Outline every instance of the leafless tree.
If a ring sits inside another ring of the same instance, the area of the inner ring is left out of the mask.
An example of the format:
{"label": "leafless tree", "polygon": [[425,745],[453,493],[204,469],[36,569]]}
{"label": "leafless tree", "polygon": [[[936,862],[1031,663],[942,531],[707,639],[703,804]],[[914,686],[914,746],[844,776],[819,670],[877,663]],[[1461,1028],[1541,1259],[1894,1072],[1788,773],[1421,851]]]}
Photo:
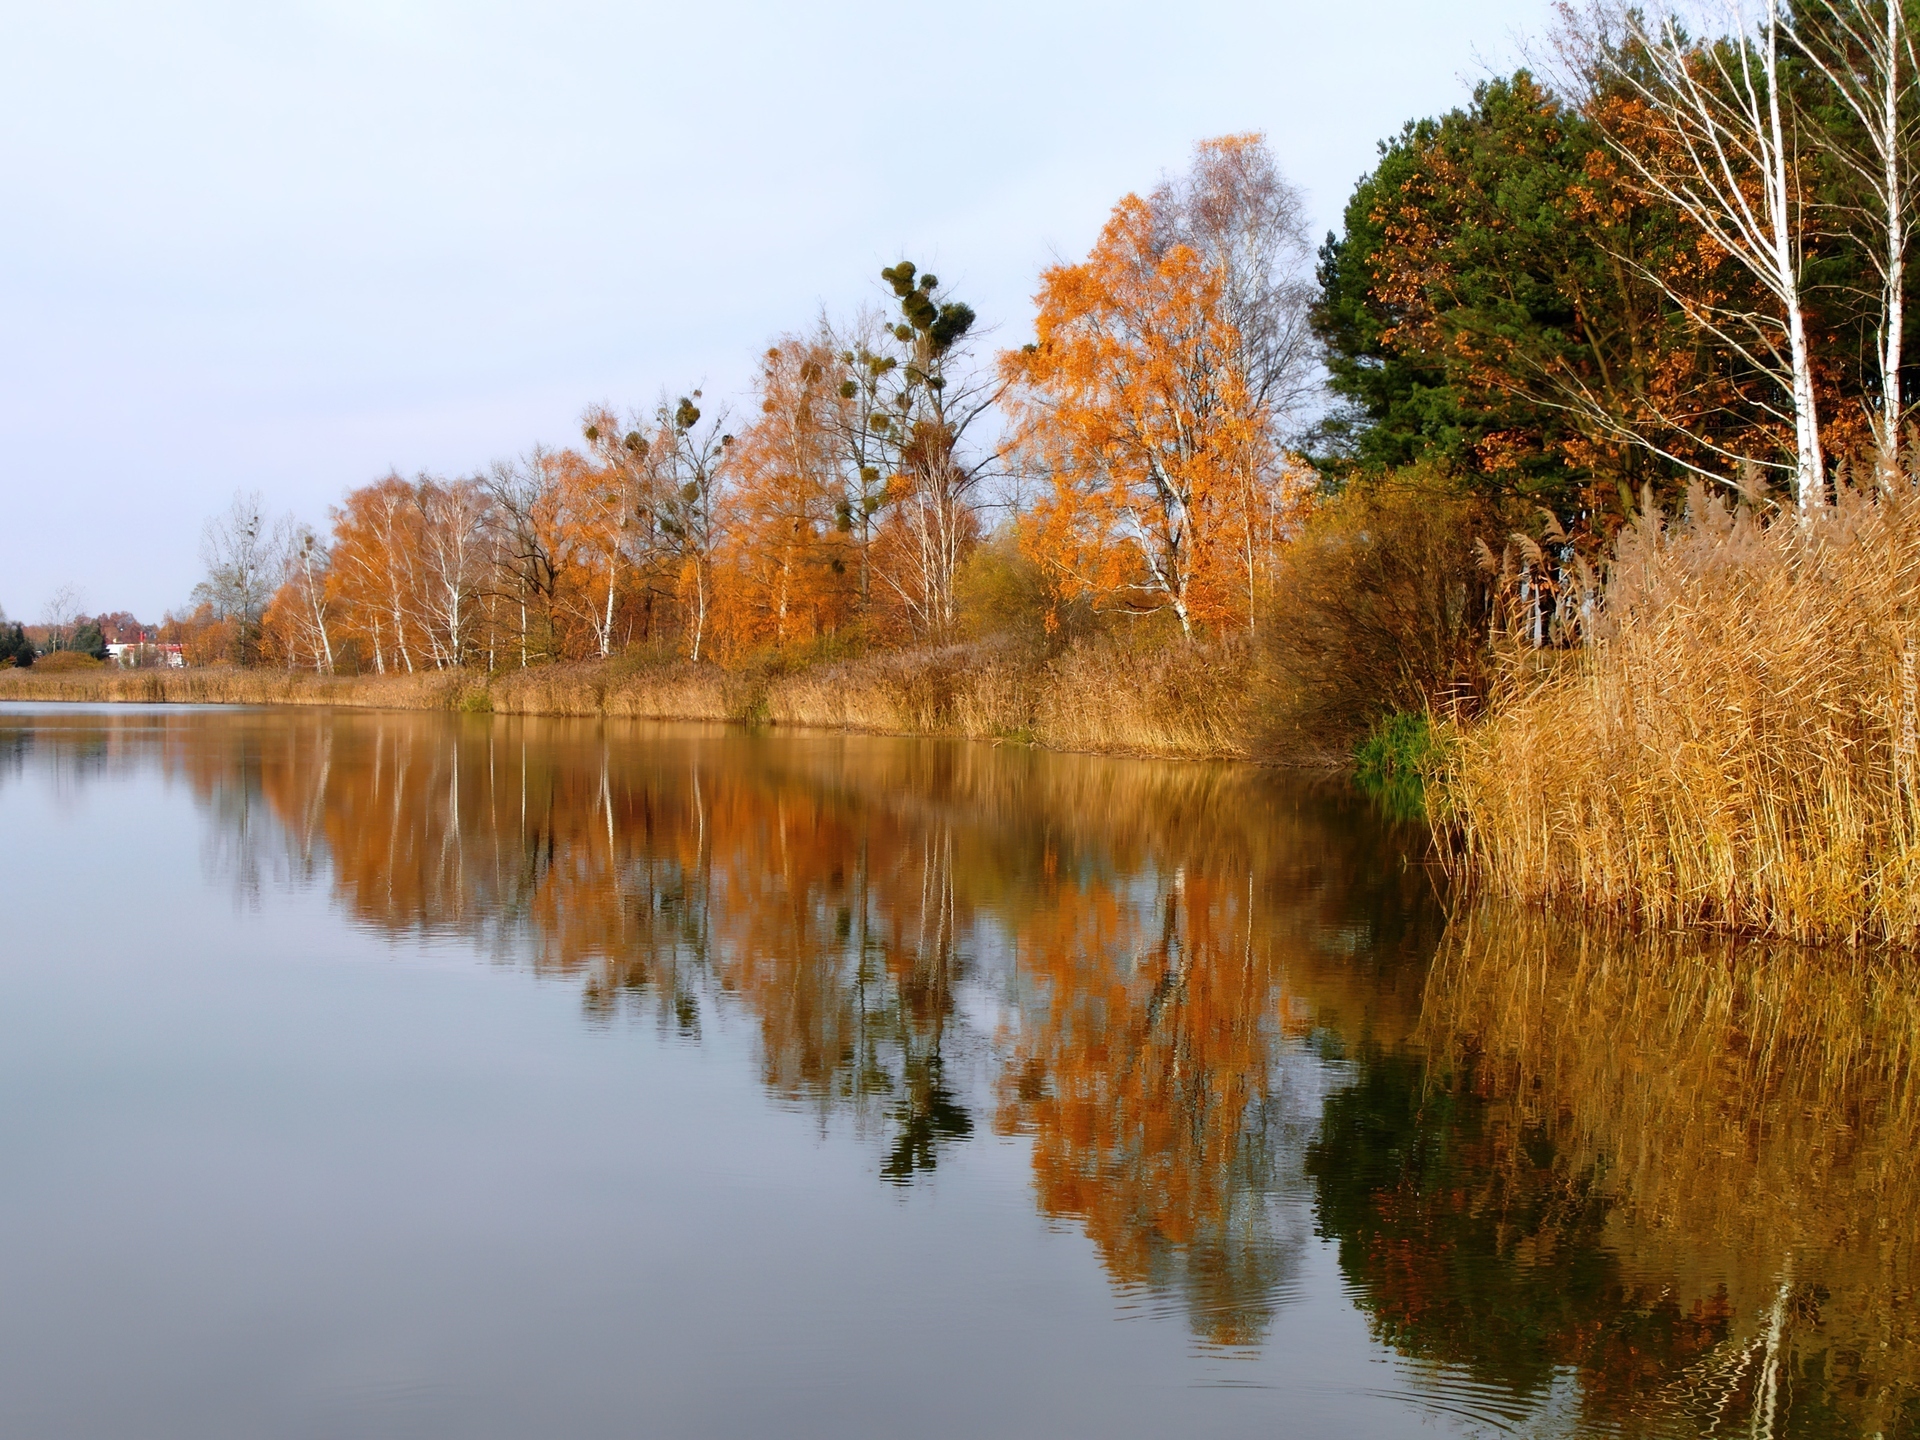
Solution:
{"label": "leafless tree", "polygon": [[71,632],[84,617],[85,603],[83,592],[71,582],[58,586],[43,604],[41,622],[48,630],[49,647],[57,650],[63,648]]}
{"label": "leafless tree", "polygon": [[269,517],[259,492],[237,492],[226,511],[207,520],[200,549],[206,575],[191,594],[195,603],[210,603],[217,617],[235,620],[236,661],[250,661],[257,648],[260,621],[282,577],[292,522],[286,517]]}
{"label": "leafless tree", "polygon": [[1201,143],[1189,171],[1163,181],[1148,198],[1160,250],[1184,243],[1222,274],[1224,311],[1239,337],[1239,353],[1234,357],[1254,402],[1268,411],[1278,435],[1299,423],[1322,395],[1322,373],[1309,320],[1317,293],[1305,198],[1280,172],[1262,136],[1238,135]]}
{"label": "leafless tree", "polygon": [[714,594],[714,562],[723,537],[724,501],[733,437],[726,427],[729,417],[724,406],[706,418],[697,403],[703,393],[696,389],[673,404],[663,399],[656,410],[656,435],[649,452],[658,483],[650,487],[646,499],[649,515],[670,551],[680,558],[693,587],[690,657],[696,664],[702,657]]}
{"label": "leafless tree", "polygon": [[1880,464],[1889,473],[1899,472],[1901,430],[1905,409],[1900,370],[1904,344],[1905,251],[1913,225],[1914,191],[1911,161],[1917,136],[1913,90],[1920,65],[1900,0],[1804,0],[1788,33],[1797,52],[1824,80],[1858,125],[1863,144],[1849,141],[1830,127],[1818,126],[1815,131],[1820,147],[1865,186],[1869,203],[1854,217],[1869,232],[1863,247],[1880,279],[1877,359],[1880,371],[1880,402],[1874,425]]}
{"label": "leafless tree", "polygon": [[983,486],[998,471],[1002,445],[985,438],[1007,384],[990,368],[977,364],[967,342],[976,316],[969,306],[947,297],[934,274],[920,274],[912,262],[904,260],[881,272],[900,303],[900,321],[881,329],[891,363],[872,368],[869,428],[880,442],[881,468],[891,488],[886,493],[905,541],[899,563],[877,572],[903,605],[920,635],[948,639],[957,629],[956,579],[967,548],[977,533]]}

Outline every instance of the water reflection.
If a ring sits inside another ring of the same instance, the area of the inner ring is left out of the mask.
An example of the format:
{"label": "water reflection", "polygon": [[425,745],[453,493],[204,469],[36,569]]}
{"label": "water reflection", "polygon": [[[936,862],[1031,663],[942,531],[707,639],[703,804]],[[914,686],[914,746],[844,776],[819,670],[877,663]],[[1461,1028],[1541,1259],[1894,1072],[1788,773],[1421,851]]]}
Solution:
{"label": "water reflection", "polygon": [[356,920],[397,935],[452,934],[577,982],[596,1021],[633,1013],[690,1039],[724,1007],[757,1026],[763,1083],[784,1102],[873,1136],[880,1179],[906,1184],[983,1127],[1032,1137],[1035,1196],[1047,1216],[1085,1228],[1117,1282],[1178,1298],[1205,1342],[1244,1346],[1260,1339],[1308,1230],[1281,1217],[1275,1196],[1306,1187],[1300,1159],[1328,1082],[1321,1032],[1399,1038],[1412,1027],[1419,971],[1441,923],[1428,877],[1407,862],[1406,837],[1357,820],[1351,801],[1307,794],[1244,768],[1114,762],[977,746],[833,738],[792,741],[695,730],[630,730],[577,722],[448,722],[436,716],[234,717],[228,746],[163,724],[169,765],[188,778],[237,847],[226,873],[249,877],[265,868],[228,792],[253,785],[280,821],[291,872],[325,854],[332,891]]}
{"label": "water reflection", "polygon": [[1182,1311],[1201,1345],[1255,1355],[1323,1242],[1378,1342],[1402,1358],[1407,1397],[1435,1412],[1534,1433],[1920,1435],[1920,1328],[1914,1314],[1920,984],[1909,962],[1580,926],[1479,904],[1447,920],[1414,834],[1382,825],[1350,801],[1247,769],[1105,761],[978,746],[421,716],[172,713],[0,723],[0,776],[44,761],[74,786],[156,753],[206,809],[210,867],[244,896],[276,883],[323,885],[355,923],[395,937],[444,937],[577,986],[589,1023],[651,1025],[673,1044],[696,1043],[713,1024],[747,1024],[766,1091],[816,1124],[865,1135],[876,1181],[906,1188],[989,1136],[1018,1137],[1031,1154],[1031,1199],[1045,1217],[1088,1238],[1121,1294]]}
{"label": "water reflection", "polygon": [[1369,1067],[1367,1081],[1332,1102],[1314,1161],[1344,1265],[1381,1334],[1403,1352],[1460,1364],[1515,1391],[1541,1391],[1556,1367],[1578,1373],[1588,1422],[1625,1431],[1887,1436],[1920,1434],[1915,1276],[1920,1097],[1915,1096],[1913,1049],[1920,1032],[1920,991],[1910,957],[1817,952],[1719,937],[1644,934],[1478,905],[1456,918],[1430,971],[1419,1033],[1428,1064],[1389,1059]]}

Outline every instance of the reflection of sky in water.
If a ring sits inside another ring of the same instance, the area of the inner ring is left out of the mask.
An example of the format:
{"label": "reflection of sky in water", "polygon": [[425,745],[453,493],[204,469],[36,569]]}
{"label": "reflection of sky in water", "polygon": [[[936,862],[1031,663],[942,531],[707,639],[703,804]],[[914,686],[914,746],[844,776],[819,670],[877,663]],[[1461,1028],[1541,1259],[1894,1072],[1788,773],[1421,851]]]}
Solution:
{"label": "reflection of sky in water", "polygon": [[[1771,1375],[1776,1433],[1828,1433],[1908,1414],[1910,1234],[1884,1230],[1905,1191],[1851,1191],[1830,1215],[1880,1237],[1872,1254],[1782,1231],[1767,1207],[1687,1209],[1657,1179],[1672,1114],[1711,1109],[1620,947],[1604,973],[1542,958],[1599,942],[1477,919],[1441,939],[1433,890],[1404,845],[1342,801],[1254,771],[1102,761],[960,746],[367,715],[129,712],[23,721],[0,709],[0,862],[27,896],[0,983],[0,1419],[9,1434],[102,1433],[864,1433],[882,1415],[928,1434],[1318,1433],[1688,1433],[1753,1420]],[[1890,1101],[1816,1156],[1808,1125],[1737,1163],[1796,1166],[1799,1207],[1818,1216],[1899,1112]],[[1823,1030],[1774,1038],[1837,1053],[1840,985]],[[1782,1289],[1771,1255],[1791,1247],[1805,1283]],[[1857,1336],[1877,1325],[1887,1360],[1859,1359]]]}

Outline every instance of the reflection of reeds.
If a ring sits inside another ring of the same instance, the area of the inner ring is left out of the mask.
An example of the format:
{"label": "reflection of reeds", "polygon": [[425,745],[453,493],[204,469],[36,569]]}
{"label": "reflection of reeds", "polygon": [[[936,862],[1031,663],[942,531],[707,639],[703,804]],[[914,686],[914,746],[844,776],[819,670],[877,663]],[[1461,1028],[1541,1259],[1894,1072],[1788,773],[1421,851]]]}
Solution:
{"label": "reflection of reeds", "polygon": [[1429,976],[1420,1036],[1434,1053],[1510,1108],[1511,1133],[1549,1133],[1569,1174],[1596,1173],[1614,1213],[1610,1240],[1642,1271],[1668,1275],[1683,1297],[1710,1293],[1718,1272],[1731,1291],[1736,1333],[1696,1373],[1675,1377],[1666,1400],[1684,1408],[1729,1400],[1760,1408],[1783,1372],[1818,1370],[1870,1433],[1920,1393],[1920,1317],[1914,1316],[1915,1215],[1920,1212],[1920,1092],[1914,1064],[1920,1029],[1920,974],[1890,956],[1578,924],[1552,915],[1480,902],[1455,918]]}
{"label": "reflection of reeds", "polygon": [[1769,524],[1695,490],[1685,519],[1668,527],[1652,512],[1623,532],[1593,645],[1544,671],[1516,675],[1487,720],[1462,734],[1439,787],[1462,856],[1507,894],[1635,911],[1654,924],[1705,922],[1802,938],[1920,942],[1920,753],[1916,753],[1916,654],[1920,654],[1920,487],[1904,482],[1872,494],[1843,487],[1836,504],[1813,518],[1788,514]]}

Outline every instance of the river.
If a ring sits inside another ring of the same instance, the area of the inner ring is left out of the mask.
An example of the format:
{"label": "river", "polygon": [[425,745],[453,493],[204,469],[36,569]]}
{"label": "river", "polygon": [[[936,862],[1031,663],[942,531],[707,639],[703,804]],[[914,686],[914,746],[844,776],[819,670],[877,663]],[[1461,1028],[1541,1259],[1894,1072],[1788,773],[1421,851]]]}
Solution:
{"label": "river", "polygon": [[1342,791],[1247,767],[1100,759],[977,744],[598,722],[347,711],[0,705],[0,1432],[10,1437],[1523,1435],[1920,1435],[1920,1323],[1916,1323],[1920,979],[1900,960],[1584,925],[1451,895],[1420,833]]}

